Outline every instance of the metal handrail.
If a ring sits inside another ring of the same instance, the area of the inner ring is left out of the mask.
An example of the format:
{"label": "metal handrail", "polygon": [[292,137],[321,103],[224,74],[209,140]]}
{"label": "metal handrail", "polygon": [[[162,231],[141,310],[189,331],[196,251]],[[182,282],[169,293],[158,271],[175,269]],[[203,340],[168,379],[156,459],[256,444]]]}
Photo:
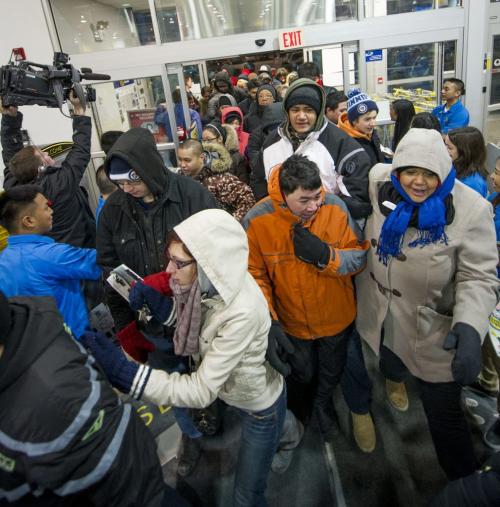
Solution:
{"label": "metal handrail", "polygon": [[[157,150],[160,151],[175,150],[175,144],[172,142],[169,142],[165,143],[160,143],[156,144]],[[93,152],[91,153],[91,157],[92,159],[97,158],[105,158],[106,154],[102,151],[96,151],[98,152]]]}

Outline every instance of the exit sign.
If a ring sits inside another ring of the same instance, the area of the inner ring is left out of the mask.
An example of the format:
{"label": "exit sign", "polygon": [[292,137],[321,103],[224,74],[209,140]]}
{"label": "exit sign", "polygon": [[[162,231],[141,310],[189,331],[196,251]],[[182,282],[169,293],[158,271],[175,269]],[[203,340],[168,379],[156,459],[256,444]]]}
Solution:
{"label": "exit sign", "polygon": [[279,42],[280,50],[284,50],[296,48],[303,47],[304,45],[303,29],[299,29],[290,31],[281,32],[279,36]]}

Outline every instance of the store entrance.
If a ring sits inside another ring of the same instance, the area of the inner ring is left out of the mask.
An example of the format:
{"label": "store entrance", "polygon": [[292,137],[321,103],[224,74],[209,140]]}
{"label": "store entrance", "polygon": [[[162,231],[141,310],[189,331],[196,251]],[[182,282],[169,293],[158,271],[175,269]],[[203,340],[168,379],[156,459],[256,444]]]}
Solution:
{"label": "store entrance", "polygon": [[213,77],[216,72],[229,67],[235,77],[242,73],[245,63],[250,63],[257,73],[261,65],[269,65],[273,70],[283,67],[289,72],[296,70],[298,66],[304,62],[304,49],[299,49],[290,51],[274,51],[228,57],[212,60],[206,60],[206,66],[209,79]]}

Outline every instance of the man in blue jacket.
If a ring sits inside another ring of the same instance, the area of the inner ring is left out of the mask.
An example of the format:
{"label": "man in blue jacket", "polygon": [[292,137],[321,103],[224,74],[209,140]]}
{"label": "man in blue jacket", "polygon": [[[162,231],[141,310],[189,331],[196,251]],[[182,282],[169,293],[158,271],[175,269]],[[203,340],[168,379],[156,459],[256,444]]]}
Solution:
{"label": "man in blue jacket", "polygon": [[52,296],[56,301],[59,310],[75,337],[79,338],[88,327],[89,321],[86,307],[81,288],[81,280],[97,280],[102,273],[96,262],[96,249],[78,248],[62,243],[57,243],[47,235],[52,227],[52,211],[48,201],[42,193],[40,188],[34,185],[21,185],[9,189],[0,196],[0,223],[9,233],[8,246],[0,255],[0,289],[7,297],[20,296]]}
{"label": "man in blue jacket", "polygon": [[460,99],[461,96],[465,95],[465,86],[462,80],[455,78],[445,79],[441,92],[442,98],[445,102],[433,109],[432,113],[438,120],[440,124],[442,134],[447,134],[449,130],[468,126],[469,122],[469,112],[463,105]]}

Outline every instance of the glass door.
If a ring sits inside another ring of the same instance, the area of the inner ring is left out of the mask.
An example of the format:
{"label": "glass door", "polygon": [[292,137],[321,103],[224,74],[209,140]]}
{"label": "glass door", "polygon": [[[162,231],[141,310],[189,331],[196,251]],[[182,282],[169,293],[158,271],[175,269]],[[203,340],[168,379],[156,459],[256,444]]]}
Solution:
{"label": "glass door", "polygon": [[304,61],[314,62],[318,67],[327,94],[330,88],[334,88],[338,90],[346,90],[354,86],[358,83],[358,46],[357,42],[347,42],[345,43],[318,47],[304,48]]}
{"label": "glass door", "polygon": [[489,49],[490,60],[487,79],[487,93],[488,99],[487,112],[483,130],[484,132],[486,141],[496,144],[500,144],[500,25],[494,24],[490,26],[490,51]]}

